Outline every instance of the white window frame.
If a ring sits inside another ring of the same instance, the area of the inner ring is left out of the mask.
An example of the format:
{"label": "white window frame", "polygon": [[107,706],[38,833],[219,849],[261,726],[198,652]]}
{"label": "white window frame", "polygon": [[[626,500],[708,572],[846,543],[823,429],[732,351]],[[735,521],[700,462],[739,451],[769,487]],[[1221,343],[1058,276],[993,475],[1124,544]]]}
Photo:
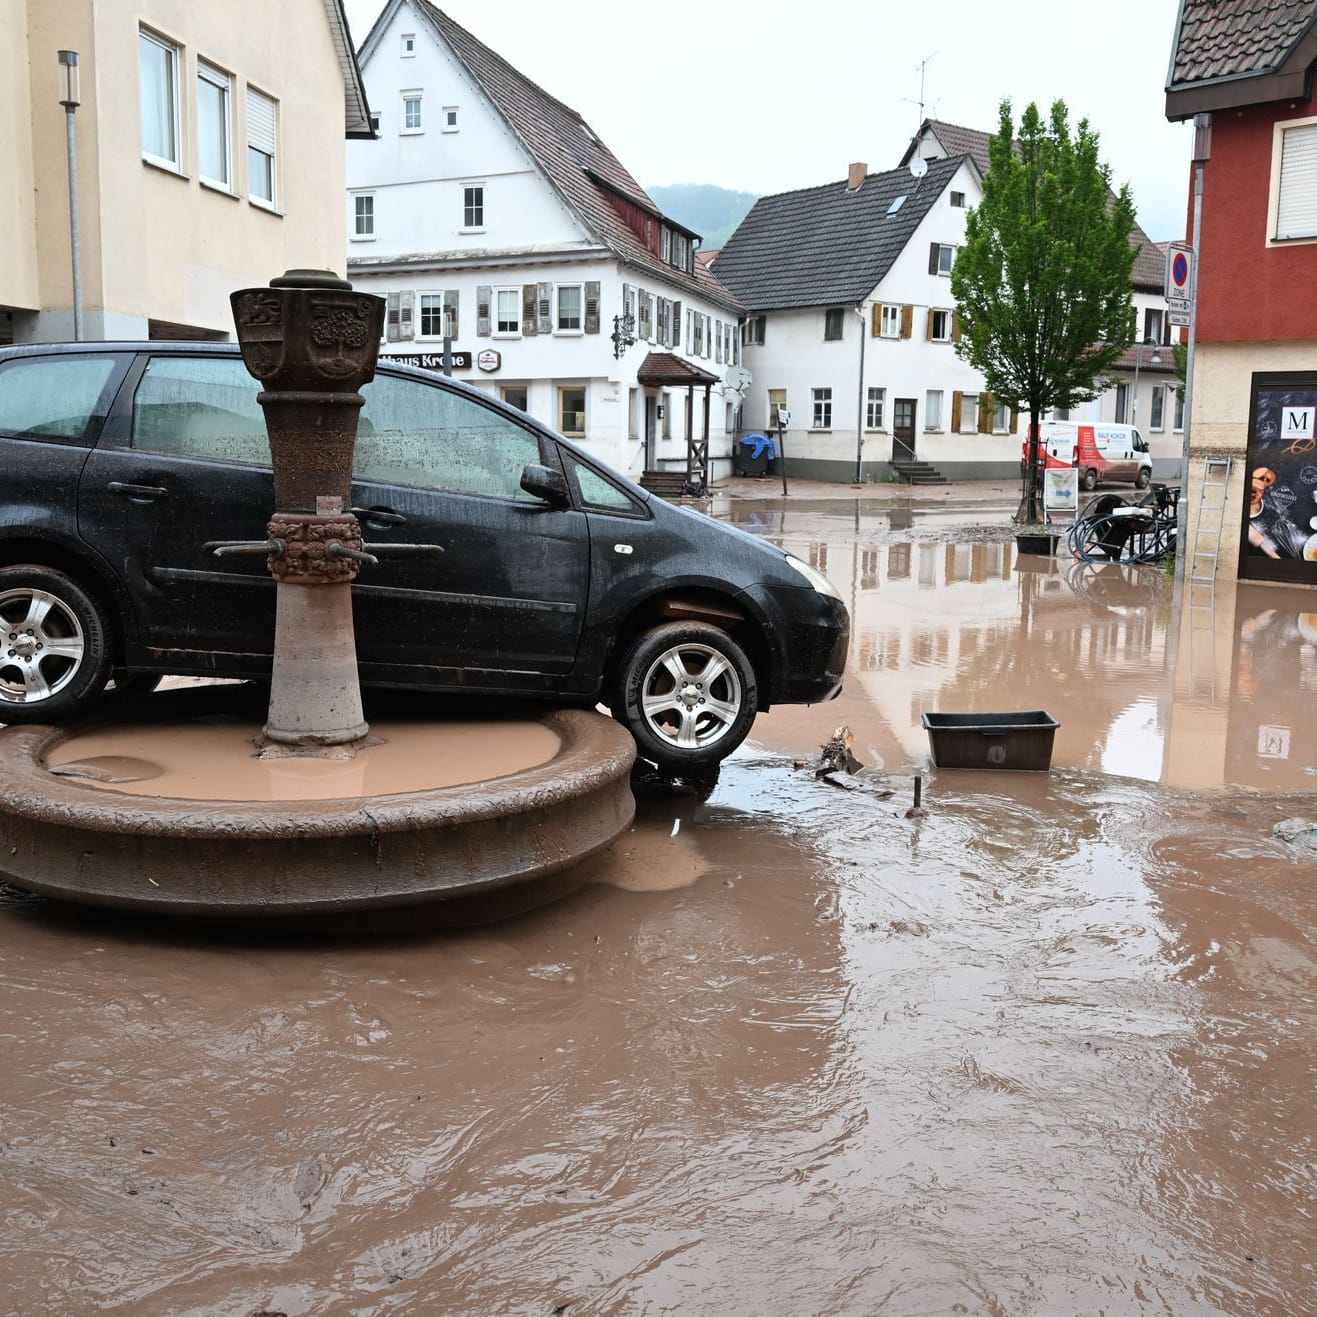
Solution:
{"label": "white window frame", "polygon": [[879,386],[868,386],[866,393],[866,429],[871,431],[884,432],[886,392],[885,387]]}
{"label": "white window frame", "polygon": [[[249,83],[246,90],[248,163],[247,194],[250,203],[271,211],[277,210],[280,184],[278,158],[278,144],[280,117],[280,104],[278,100]],[[254,98],[268,102],[271,108],[272,134],[269,142],[270,150],[265,151],[265,141],[253,142],[254,127],[252,108]],[[252,151],[269,159],[270,187],[270,198],[264,198],[253,190],[250,163]]]}
{"label": "white window frame", "polygon": [[[938,243],[938,261],[937,276],[942,277],[949,277],[953,268],[956,249],[954,245]],[[945,262],[946,269],[942,268]]]}
{"label": "white window frame", "polygon": [[168,63],[168,83],[170,95],[171,129],[174,152],[174,157],[161,156],[147,150],[143,139],[141,150],[143,160],[175,173],[182,174],[182,142],[180,104],[180,70],[182,51],[176,43],[144,27],[139,27],[139,132],[143,126],[141,119],[141,56],[143,43],[154,46],[165,53]]}
{"label": "white window frame", "polygon": [[1010,420],[1011,408],[1003,401],[997,401],[993,417],[993,434],[1005,434],[1010,432]]}
{"label": "white window frame", "polygon": [[1184,399],[1183,392],[1180,388],[1172,387],[1173,413],[1173,433],[1182,433],[1184,428]]}
{"label": "white window frame", "polygon": [[764,345],[766,334],[766,316],[762,315],[748,317],[745,323],[743,343],[747,346],[760,346]]}
{"label": "white window frame", "polygon": [[[468,182],[461,185],[463,193],[462,200],[462,221],[459,229],[459,233],[483,233],[485,229],[485,184],[481,182]],[[470,196],[474,191],[479,193],[479,200],[472,204]],[[469,222],[473,212],[478,214],[478,223]]]}
{"label": "white window frame", "polygon": [[442,133],[455,133],[459,131],[459,107],[455,105],[441,106],[441,116],[440,127]]}
{"label": "white window frame", "polygon": [[966,192],[953,190],[950,193],[950,205],[954,208],[965,208],[966,204]]}
{"label": "white window frame", "polygon": [[[400,108],[399,135],[419,135],[424,133],[423,89],[412,88],[400,92]],[[416,125],[408,125],[409,106],[413,103],[416,107]]]}
{"label": "white window frame", "polygon": [[[197,59],[198,98],[197,129],[197,171],[199,180],[206,185],[229,193],[233,192],[232,111],[232,75],[205,61]],[[223,178],[209,176],[202,168],[200,86],[203,82],[220,92],[220,127],[222,136]]]}
{"label": "white window frame", "polygon": [[1317,115],[1304,118],[1278,121],[1273,127],[1273,141],[1267,228],[1265,239],[1266,247],[1304,245],[1317,242],[1317,198],[1313,203],[1312,232],[1296,232],[1293,236],[1279,236],[1282,168],[1286,133],[1301,132],[1306,137],[1317,138]]}
{"label": "white window frame", "polygon": [[961,420],[958,434],[978,434],[979,394],[963,392],[961,398]]}
{"label": "white window frame", "polygon": [[884,303],[881,310],[880,325],[880,337],[887,339],[900,339],[902,305]]}
{"label": "white window frame", "polygon": [[944,390],[936,389],[925,390],[924,419],[924,432],[940,432],[944,429],[943,416]]}
{"label": "white window frame", "polygon": [[[374,202],[376,194],[372,191],[351,192],[353,210],[350,240],[356,242],[375,241],[377,236],[375,222],[376,218]],[[369,230],[363,230],[361,226],[362,212],[358,203],[364,200],[369,200]]]}
{"label": "white window frame", "polygon": [[824,432],[832,430],[832,390],[831,386],[811,388],[811,398],[812,408],[810,430],[820,432]]}
{"label": "white window frame", "polygon": [[[445,318],[445,302],[443,290],[431,290],[418,290],[416,294],[414,332],[415,341],[442,341]],[[427,301],[437,302],[439,318],[439,332],[426,333],[424,328],[428,312],[432,318],[436,307],[426,305]]]}
{"label": "white window frame", "polygon": [[[950,309],[930,308],[933,319],[933,332],[931,341],[939,343],[949,343],[952,337],[953,313]],[[937,316],[943,316],[944,333],[940,335],[936,332]]]}
{"label": "white window frame", "polygon": [[400,35],[400,58],[414,58],[416,52],[415,48],[416,38],[416,33],[404,33]]}
{"label": "white window frame", "polygon": [[[512,339],[521,337],[521,318],[523,289],[519,286],[500,286],[493,289],[492,321],[491,329],[493,338]],[[514,328],[510,330],[504,330],[500,328],[501,319],[499,309],[499,299],[504,295],[510,295],[513,303],[513,313],[512,320]]]}
{"label": "white window frame", "polygon": [[1149,433],[1160,433],[1165,431],[1166,393],[1167,386],[1158,384],[1153,386],[1149,414]]}
{"label": "white window frame", "polygon": [[[561,336],[581,336],[584,331],[585,299],[583,282],[555,284],[554,299],[553,334]],[[575,289],[579,298],[577,316],[580,323],[576,328],[561,328],[562,315],[561,300],[562,292],[568,289]]]}

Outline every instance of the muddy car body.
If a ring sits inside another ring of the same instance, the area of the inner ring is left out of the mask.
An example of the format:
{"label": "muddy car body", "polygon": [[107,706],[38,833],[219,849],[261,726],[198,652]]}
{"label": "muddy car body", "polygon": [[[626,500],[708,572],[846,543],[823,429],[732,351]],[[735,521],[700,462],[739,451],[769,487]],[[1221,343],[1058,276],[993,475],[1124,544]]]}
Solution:
{"label": "muddy car body", "polygon": [[[383,559],[353,585],[360,677],[370,685],[607,703],[632,730],[643,756],[676,770],[716,762],[741,742],[758,709],[831,699],[840,689],[849,622],[845,607],[825,579],[778,548],[687,509],[663,503],[522,412],[460,382],[385,361],[365,390],[352,503],[368,541],[438,543],[444,554]],[[87,705],[112,673],[125,686],[166,674],[260,678],[270,669],[275,591],[263,558],[218,558],[207,542],[261,539],[274,501],[263,418],[235,344],[86,343],[0,349],[0,446],[7,478],[0,496],[0,722],[58,721]]]}

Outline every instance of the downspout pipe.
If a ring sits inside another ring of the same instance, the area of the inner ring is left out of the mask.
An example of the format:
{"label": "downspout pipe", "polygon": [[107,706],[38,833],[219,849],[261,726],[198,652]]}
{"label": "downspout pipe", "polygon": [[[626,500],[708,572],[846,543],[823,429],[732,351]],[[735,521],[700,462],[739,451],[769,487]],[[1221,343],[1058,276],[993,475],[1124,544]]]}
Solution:
{"label": "downspout pipe", "polygon": [[863,454],[864,426],[866,330],[867,320],[863,302],[854,308],[860,320],[858,381],[857,388],[856,456],[855,485],[863,484]]}

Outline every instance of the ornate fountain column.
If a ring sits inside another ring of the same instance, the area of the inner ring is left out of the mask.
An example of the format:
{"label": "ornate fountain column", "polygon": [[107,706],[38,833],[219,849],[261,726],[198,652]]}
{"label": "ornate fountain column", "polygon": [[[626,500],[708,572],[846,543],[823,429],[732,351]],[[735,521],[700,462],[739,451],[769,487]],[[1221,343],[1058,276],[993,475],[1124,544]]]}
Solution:
{"label": "ornate fountain column", "polygon": [[276,624],[270,701],[265,734],[271,741],[291,745],[333,745],[351,742],[366,735],[358,676],[350,590],[361,563],[375,560],[363,550],[360,525],[348,509],[362,386],[373,379],[386,306],[383,298],[352,291],[351,285],[326,271],[291,270],[265,288],[238,290],[230,298],[244,363],[265,388],[258,396],[266,419],[274,477],[275,510],[269,525],[264,549],[277,584]]}

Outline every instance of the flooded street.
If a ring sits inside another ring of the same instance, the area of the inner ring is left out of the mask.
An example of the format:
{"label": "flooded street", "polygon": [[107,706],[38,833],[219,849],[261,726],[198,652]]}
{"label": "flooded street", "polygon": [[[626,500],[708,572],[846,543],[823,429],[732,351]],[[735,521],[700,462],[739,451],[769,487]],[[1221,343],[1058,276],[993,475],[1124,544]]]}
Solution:
{"label": "flooded street", "polygon": [[[161,927],[13,895],[1,908],[0,1312],[210,1314],[808,1314],[1297,1313],[1313,1310],[1316,855],[1272,836],[1280,820],[1317,817],[1317,617],[1310,592],[1241,586],[1182,601],[1159,569],[1018,560],[1001,511],[796,499],[729,502],[718,514],[789,549],[831,577],[853,611],[849,676],[838,702],[762,715],[709,797],[644,795],[634,830],[590,866],[586,887],[538,912],[472,930],[363,938]],[[1046,709],[1060,722],[1049,774],[932,770],[921,713]],[[866,771],[832,783],[798,767],[844,722]],[[923,775],[925,817],[907,818],[915,772]]]}

